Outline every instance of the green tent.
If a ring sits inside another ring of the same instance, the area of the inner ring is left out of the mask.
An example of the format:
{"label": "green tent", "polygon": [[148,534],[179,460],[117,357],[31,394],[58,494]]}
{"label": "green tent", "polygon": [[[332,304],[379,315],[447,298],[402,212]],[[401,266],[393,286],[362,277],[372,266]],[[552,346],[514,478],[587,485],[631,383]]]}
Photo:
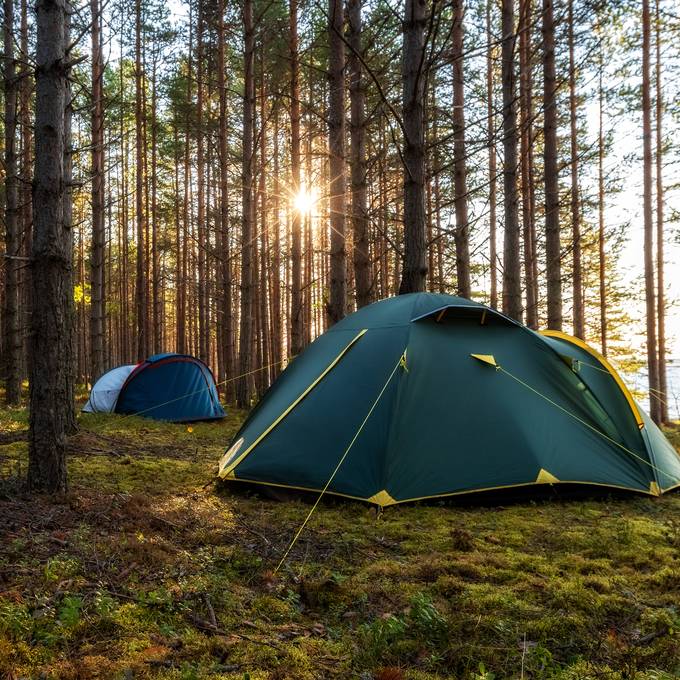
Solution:
{"label": "green tent", "polygon": [[637,405],[611,364],[583,342],[559,332],[536,333],[490,308],[462,298],[424,293],[390,298],[360,309],[323,334],[289,365],[247,419],[219,464],[221,478],[288,488],[322,491],[382,505],[503,488],[563,483],[607,486],[656,495],[680,485],[680,456]]}

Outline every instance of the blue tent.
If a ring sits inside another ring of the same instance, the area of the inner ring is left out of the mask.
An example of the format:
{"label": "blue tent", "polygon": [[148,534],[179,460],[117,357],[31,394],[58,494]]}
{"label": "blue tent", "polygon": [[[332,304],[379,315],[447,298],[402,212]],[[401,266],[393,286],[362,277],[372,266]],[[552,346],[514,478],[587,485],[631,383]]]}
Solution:
{"label": "blue tent", "polygon": [[153,355],[139,364],[131,371],[121,386],[113,412],[132,415],[137,414],[159,420],[174,422],[185,422],[218,419],[225,417],[225,412],[220,403],[214,379],[211,371],[203,362],[192,356],[170,353]]}

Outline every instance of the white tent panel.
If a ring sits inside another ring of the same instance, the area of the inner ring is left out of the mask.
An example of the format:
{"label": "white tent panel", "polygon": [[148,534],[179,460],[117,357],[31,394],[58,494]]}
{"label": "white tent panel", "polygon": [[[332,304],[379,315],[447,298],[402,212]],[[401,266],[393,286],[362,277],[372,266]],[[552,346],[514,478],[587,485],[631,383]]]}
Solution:
{"label": "white tent panel", "polygon": [[135,367],[135,365],[124,365],[112,369],[101,376],[94,385],[91,390],[89,399],[83,408],[83,412],[96,413],[110,413],[114,411],[120,390],[127,378]]}

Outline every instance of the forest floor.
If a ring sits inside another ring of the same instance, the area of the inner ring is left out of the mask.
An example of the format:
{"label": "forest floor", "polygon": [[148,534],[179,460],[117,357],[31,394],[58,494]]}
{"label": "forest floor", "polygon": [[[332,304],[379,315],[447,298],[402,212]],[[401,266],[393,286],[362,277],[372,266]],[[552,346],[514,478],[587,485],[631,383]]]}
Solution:
{"label": "forest floor", "polygon": [[[217,461],[243,416],[233,411],[225,421],[185,426],[112,416],[80,416],[80,432],[70,441],[70,492],[58,499],[24,496],[19,481],[26,469],[26,410],[0,411],[0,677],[79,679],[182,678],[278,679],[347,678],[401,680],[533,678],[663,680],[680,677],[680,493],[657,499],[638,497],[537,501],[495,506],[413,505],[390,508],[381,515],[358,502],[322,502],[292,553],[286,570],[273,575],[278,559],[311,506],[303,501],[277,502],[213,484]],[[680,444],[680,430],[669,434]]]}

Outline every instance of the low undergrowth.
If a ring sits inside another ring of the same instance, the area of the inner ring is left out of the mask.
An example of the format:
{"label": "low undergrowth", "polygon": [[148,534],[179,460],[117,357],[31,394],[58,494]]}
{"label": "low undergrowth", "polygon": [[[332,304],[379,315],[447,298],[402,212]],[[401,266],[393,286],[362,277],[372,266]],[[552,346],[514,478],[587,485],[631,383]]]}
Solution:
{"label": "low undergrowth", "polygon": [[680,497],[530,501],[499,507],[460,507],[444,504],[397,506],[380,515],[360,503],[330,501],[321,504],[281,573],[273,574],[278,559],[310,507],[302,501],[279,503],[213,485],[216,462],[243,415],[235,412],[219,424],[169,425],[136,418],[81,416],[79,433],[70,441],[70,492],[61,498],[27,497],[19,484],[26,468],[25,411],[0,411],[0,674],[10,678],[178,678],[282,679],[349,678],[397,680],[536,678],[669,680],[680,676]]}

